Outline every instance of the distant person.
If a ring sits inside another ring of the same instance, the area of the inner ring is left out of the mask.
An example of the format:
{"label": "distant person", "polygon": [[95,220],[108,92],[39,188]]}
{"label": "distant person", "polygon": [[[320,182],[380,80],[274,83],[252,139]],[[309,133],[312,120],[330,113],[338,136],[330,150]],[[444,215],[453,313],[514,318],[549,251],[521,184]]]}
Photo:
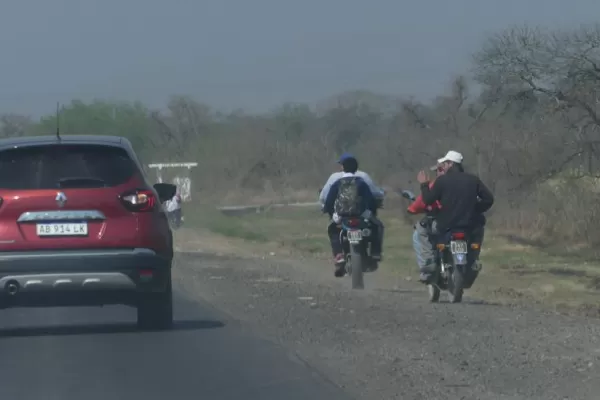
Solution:
{"label": "distant person", "polygon": [[[327,198],[327,197],[333,185],[341,178],[348,174],[344,168],[344,163],[348,162],[353,165],[356,164],[356,169],[353,175],[361,178],[368,186],[376,201],[376,206],[369,219],[373,224],[375,228],[373,233],[376,238],[373,242],[371,250],[371,258],[376,261],[381,261],[382,257],[383,240],[384,236],[384,226],[382,222],[377,216],[377,210],[381,205],[386,192],[383,189],[375,185],[370,176],[365,172],[358,169],[358,160],[351,154],[347,152],[342,155],[338,161],[340,171],[331,174],[320,192],[319,200],[323,209]],[[336,224],[330,224],[329,232],[330,237],[337,229]],[[349,170],[351,165],[347,165]],[[339,255],[334,254],[335,258]]]}
{"label": "distant person", "polygon": [[178,228],[182,225],[182,199],[178,188],[176,194],[169,200],[167,200],[165,206],[168,217],[173,227]]}
{"label": "distant person", "polygon": [[[481,180],[475,175],[465,172],[462,164],[463,160],[462,154],[452,150],[437,161],[443,170],[443,175],[439,176],[431,185],[425,171],[420,171],[417,178],[421,186],[422,199],[425,204],[430,206],[439,201],[440,207],[436,215],[437,227],[438,236],[446,235],[454,229],[466,229],[475,242],[482,244],[484,235],[485,218],[483,214],[491,208],[494,203],[494,196]],[[421,275],[421,281],[427,284],[431,275]],[[478,261],[480,249],[475,252],[475,262]]]}
{"label": "distant person", "polygon": [[[342,243],[340,239],[340,233],[341,229],[338,225],[343,217],[356,217],[363,216],[369,219],[377,207],[376,200],[371,191],[367,183],[360,177],[356,175],[358,164],[355,158],[347,158],[342,162],[343,170],[343,175],[336,181],[330,187],[324,204],[323,211],[329,214],[331,221],[328,227],[328,233],[334,258],[335,269],[334,276],[341,277],[345,276],[344,264],[345,262]],[[373,244],[380,242],[375,238]]]}

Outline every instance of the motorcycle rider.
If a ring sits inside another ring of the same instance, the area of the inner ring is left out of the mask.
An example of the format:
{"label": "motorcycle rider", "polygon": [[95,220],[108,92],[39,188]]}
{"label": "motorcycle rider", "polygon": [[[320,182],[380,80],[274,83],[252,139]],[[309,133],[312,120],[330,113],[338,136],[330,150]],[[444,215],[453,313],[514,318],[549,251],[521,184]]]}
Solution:
{"label": "motorcycle rider", "polygon": [[[343,163],[349,160],[354,160],[358,166],[358,160],[350,153],[344,152],[338,161],[340,167],[340,171],[331,174],[319,194],[319,200],[323,209],[328,195],[333,184],[345,175]],[[382,222],[377,216],[376,208],[369,219],[374,226],[373,234],[375,238],[371,250],[371,257],[377,261],[381,261],[382,257],[382,248],[385,228]],[[383,189],[375,185],[370,176],[365,172],[357,169],[354,174],[361,178],[369,187],[376,200],[378,207],[383,200],[385,193]],[[336,223],[329,224],[328,232],[330,236],[336,231],[339,233]],[[340,263],[344,263],[343,256]],[[337,257],[336,252],[333,257]]]}
{"label": "motorcycle rider", "polygon": [[[421,214],[427,215],[414,225],[413,240],[413,247],[415,251],[416,258],[420,273],[420,277],[421,281],[426,281],[431,273],[435,271],[436,266],[435,261],[435,243],[431,240],[437,231],[437,224],[435,221],[435,216],[440,209],[440,205],[439,201],[434,202],[433,205],[428,206],[423,201],[420,193],[413,202],[407,207],[407,212],[414,215]],[[436,171],[438,177],[444,174],[445,171],[441,163],[430,169]],[[436,180],[432,180],[429,185],[431,187]]]}
{"label": "motorcycle rider", "polygon": [[[417,179],[420,184],[423,203],[427,205],[432,205],[438,200],[440,204],[440,208],[436,215],[437,227],[437,235],[443,235],[453,229],[463,229],[468,230],[473,241],[482,244],[484,233],[485,218],[483,214],[491,208],[494,202],[494,196],[478,176],[465,172],[462,165],[463,155],[451,149],[446,155],[437,161],[444,173],[440,176],[430,185],[427,173],[423,170],[419,172]],[[421,276],[422,282],[427,283],[429,275]],[[474,260],[478,259],[480,249],[476,249]]]}
{"label": "motorcycle rider", "polygon": [[[324,204],[328,193],[330,189],[334,182],[335,182],[344,175],[342,162],[347,159],[351,158],[356,159],[351,153],[345,152],[347,153],[342,154],[340,158],[337,162],[340,166],[340,171],[331,174],[322,189],[320,193],[319,200],[321,204]],[[371,190],[372,194],[378,199],[383,199],[385,192],[382,188],[378,187],[367,173],[361,170],[357,170],[355,175],[361,177],[368,185]]]}
{"label": "motorcycle rider", "polygon": [[[323,210],[324,212],[328,213],[332,220],[328,227],[328,233],[334,258],[335,269],[334,276],[338,277],[342,277],[346,274],[343,266],[345,261],[343,253],[343,248],[340,239],[340,228],[337,226],[341,219],[336,210],[336,202],[342,200],[343,193],[342,186],[346,187],[355,185],[356,191],[356,197],[349,199],[344,197],[344,201],[352,203],[351,205],[356,208],[356,215],[342,215],[345,216],[363,216],[368,219],[377,209],[376,199],[364,179],[356,174],[358,167],[358,163],[356,159],[352,157],[348,157],[342,161],[343,175],[329,187],[326,195]],[[376,238],[373,243],[373,248],[379,242]]]}

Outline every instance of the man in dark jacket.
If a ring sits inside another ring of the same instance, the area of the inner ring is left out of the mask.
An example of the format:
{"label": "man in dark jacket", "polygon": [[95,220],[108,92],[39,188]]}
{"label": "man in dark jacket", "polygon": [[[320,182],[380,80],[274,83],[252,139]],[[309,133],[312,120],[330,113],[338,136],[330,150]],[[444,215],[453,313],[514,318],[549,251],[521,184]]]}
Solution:
{"label": "man in dark jacket", "polygon": [[365,215],[366,212],[375,213],[377,208],[376,200],[368,184],[360,177],[355,174],[358,168],[358,161],[354,158],[348,158],[342,161],[342,165],[344,174],[336,181],[332,185],[325,200],[323,211],[329,214],[332,220],[328,228],[328,233],[334,258],[334,262],[336,267],[334,276],[341,277],[345,275],[343,267],[345,261],[344,258],[342,244],[339,237],[340,229],[338,225],[341,219],[335,212],[335,203],[338,196],[339,188],[342,181],[346,178],[355,178],[358,198],[359,202],[358,207],[359,211],[357,217],[361,215]]}
{"label": "man in dark jacket", "polygon": [[[483,214],[491,208],[494,202],[494,196],[477,176],[465,172],[462,166],[463,156],[455,151],[449,151],[443,158],[438,159],[438,163],[445,170],[444,174],[436,179],[434,183],[430,188],[428,176],[424,171],[419,172],[417,179],[421,185],[422,201],[427,205],[432,205],[438,200],[441,207],[436,217],[437,223],[437,231],[442,235],[453,229],[462,229],[469,230],[474,240],[481,244],[483,240],[485,220]],[[428,277],[424,275],[420,280],[427,281]],[[478,249],[474,259],[477,260],[479,251]]]}

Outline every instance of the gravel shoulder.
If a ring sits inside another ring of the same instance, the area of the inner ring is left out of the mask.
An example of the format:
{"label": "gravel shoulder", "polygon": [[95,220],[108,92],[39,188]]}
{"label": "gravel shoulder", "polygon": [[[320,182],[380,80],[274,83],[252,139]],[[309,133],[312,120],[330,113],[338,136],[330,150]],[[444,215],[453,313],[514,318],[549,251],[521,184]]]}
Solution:
{"label": "gravel shoulder", "polygon": [[[207,252],[190,252],[191,246],[179,246],[174,269],[177,287],[189,298],[202,298],[241,323],[241,327],[284,346],[357,399],[470,399],[474,400],[527,399],[600,399],[600,320],[544,313],[533,309],[506,307],[472,301],[467,297],[464,304],[428,304],[423,286],[401,280],[391,281],[383,275],[369,274],[366,291],[351,291],[347,279],[335,279],[329,264],[277,255],[263,255],[204,236],[201,245]],[[244,259],[233,253],[245,253]]]}

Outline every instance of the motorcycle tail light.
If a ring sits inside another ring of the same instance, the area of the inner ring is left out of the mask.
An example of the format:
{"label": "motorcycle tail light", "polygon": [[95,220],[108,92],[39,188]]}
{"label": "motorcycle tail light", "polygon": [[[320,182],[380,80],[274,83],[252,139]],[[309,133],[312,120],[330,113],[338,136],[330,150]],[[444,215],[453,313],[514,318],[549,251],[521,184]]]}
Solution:
{"label": "motorcycle tail light", "polygon": [[350,219],[348,220],[347,221],[347,225],[353,227],[358,226],[360,222],[359,219]]}

